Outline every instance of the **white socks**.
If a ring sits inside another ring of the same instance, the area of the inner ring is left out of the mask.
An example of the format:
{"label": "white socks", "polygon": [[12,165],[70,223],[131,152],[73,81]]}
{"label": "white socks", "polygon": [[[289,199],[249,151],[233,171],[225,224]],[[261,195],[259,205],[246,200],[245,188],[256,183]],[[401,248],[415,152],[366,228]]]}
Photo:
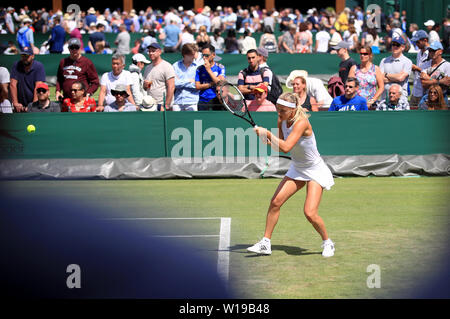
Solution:
{"label": "white socks", "polygon": [[265,242],[269,243],[270,245],[271,241],[269,238],[263,237],[262,241],[263,240]]}
{"label": "white socks", "polygon": [[332,244],[333,243],[329,237],[328,239],[323,241],[323,244]]}

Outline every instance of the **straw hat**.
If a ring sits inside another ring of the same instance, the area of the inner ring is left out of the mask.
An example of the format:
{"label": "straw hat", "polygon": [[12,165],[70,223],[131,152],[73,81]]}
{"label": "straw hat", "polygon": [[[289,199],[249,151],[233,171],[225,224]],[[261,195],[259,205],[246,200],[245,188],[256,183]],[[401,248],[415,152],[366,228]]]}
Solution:
{"label": "straw hat", "polygon": [[143,97],[142,105],[140,108],[141,111],[156,111],[157,109],[157,103],[155,99],[151,96],[147,95]]}
{"label": "straw hat", "polygon": [[286,87],[290,89],[294,88],[292,84],[295,78],[300,77],[304,78],[306,80],[308,76],[308,72],[304,70],[295,70],[291,72],[286,81]]}

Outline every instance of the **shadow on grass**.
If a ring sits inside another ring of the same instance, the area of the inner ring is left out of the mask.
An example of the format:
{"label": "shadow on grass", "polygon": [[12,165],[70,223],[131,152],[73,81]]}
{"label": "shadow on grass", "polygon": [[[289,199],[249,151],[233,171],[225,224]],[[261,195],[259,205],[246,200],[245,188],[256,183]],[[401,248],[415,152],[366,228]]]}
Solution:
{"label": "shadow on grass", "polygon": [[[277,245],[271,245],[272,251],[284,251],[286,254],[291,255],[296,255],[298,256],[321,254],[321,252],[306,252],[309,250],[299,247],[295,246]],[[261,255],[249,252],[245,249],[253,245],[251,244],[241,244],[239,245],[235,245],[230,247],[229,250],[232,252],[238,253],[249,254],[249,255],[245,257],[252,257],[267,256],[265,255]]]}

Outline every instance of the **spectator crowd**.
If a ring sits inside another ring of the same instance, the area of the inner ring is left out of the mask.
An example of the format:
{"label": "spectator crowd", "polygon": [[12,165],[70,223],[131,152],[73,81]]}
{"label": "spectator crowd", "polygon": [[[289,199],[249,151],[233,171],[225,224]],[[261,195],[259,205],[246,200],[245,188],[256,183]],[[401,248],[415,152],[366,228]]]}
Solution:
{"label": "spectator crowd", "polygon": [[[448,109],[448,91],[450,84],[450,63],[442,57],[449,49],[450,18],[439,23],[429,19],[422,27],[406,21],[406,11],[396,12],[388,16],[381,13],[381,24],[370,29],[372,12],[364,12],[359,6],[336,14],[332,8],[324,10],[309,9],[304,15],[299,9],[267,10],[254,6],[245,9],[219,6],[214,10],[207,6],[197,10],[185,10],[182,6],[163,12],[149,7],[145,10],[128,12],[108,9],[101,13],[93,8],[79,14],[48,11],[44,8],[31,12],[26,6],[17,11],[13,7],[0,8],[0,34],[15,34],[17,40],[1,47],[2,54],[20,54],[19,58],[10,69],[0,66],[0,104],[2,112],[82,112],[223,110],[217,97],[216,87],[218,83],[227,79],[226,66],[220,63],[220,54],[244,54],[249,66],[239,72],[237,85],[246,98],[250,111],[276,111],[276,100],[283,91],[279,78],[270,65],[269,56],[276,53],[299,54],[311,53],[336,54],[342,62],[336,67],[337,75],[330,78],[326,87],[321,80],[311,77],[303,70],[293,70],[286,81],[286,87],[297,94],[303,107],[310,111],[326,109],[332,111],[371,110]],[[34,58],[37,54],[69,54],[60,61],[57,72],[55,101],[51,101],[44,66]],[[111,54],[111,71],[98,75],[95,66],[89,58],[90,54]],[[162,53],[181,52],[182,59],[172,64],[163,59]],[[48,34],[49,38],[38,48],[33,38],[38,32]],[[390,53],[378,66],[373,63],[373,56],[381,52]],[[105,33],[116,33],[114,44],[108,43]],[[131,44],[131,33],[143,33],[135,42]],[[132,53],[132,64],[126,68],[125,58]],[[418,55],[414,62],[405,56],[406,52]],[[82,34],[87,34],[89,39],[86,46],[83,42]],[[261,33],[259,44],[253,36],[255,32]],[[359,62],[350,57],[350,53],[358,53]],[[410,76],[413,81],[412,89],[409,84]],[[93,98],[98,91],[98,100]]]}

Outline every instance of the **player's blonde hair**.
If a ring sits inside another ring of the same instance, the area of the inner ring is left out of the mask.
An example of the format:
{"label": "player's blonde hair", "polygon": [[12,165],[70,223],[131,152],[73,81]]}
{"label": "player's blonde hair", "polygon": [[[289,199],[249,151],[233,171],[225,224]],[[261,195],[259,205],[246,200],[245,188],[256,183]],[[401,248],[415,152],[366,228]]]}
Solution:
{"label": "player's blonde hair", "polygon": [[300,100],[297,94],[290,92],[284,92],[286,93],[282,93],[278,98],[288,102],[293,103],[297,106],[296,111],[293,118],[290,120],[294,123],[301,119],[308,119],[310,116],[310,114],[306,112],[304,108],[300,105]]}

